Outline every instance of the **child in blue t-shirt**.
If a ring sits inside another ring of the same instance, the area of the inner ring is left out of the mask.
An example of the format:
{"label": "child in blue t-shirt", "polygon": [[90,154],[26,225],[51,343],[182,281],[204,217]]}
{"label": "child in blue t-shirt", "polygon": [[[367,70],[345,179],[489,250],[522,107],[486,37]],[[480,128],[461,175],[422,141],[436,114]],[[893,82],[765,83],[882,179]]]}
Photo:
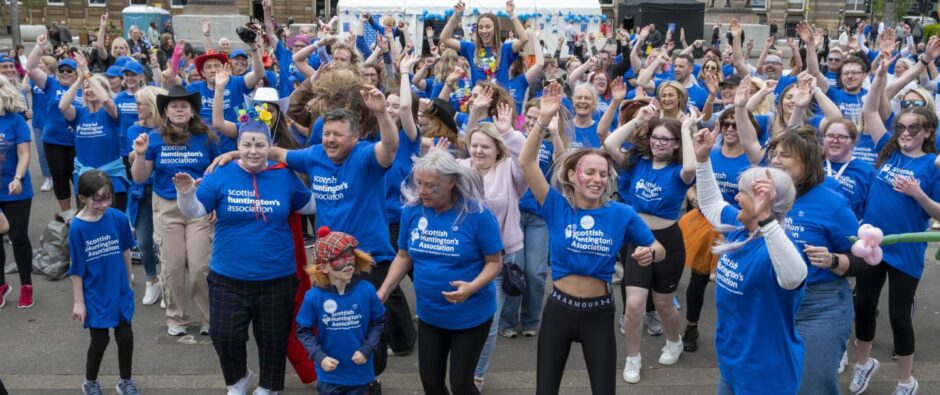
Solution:
{"label": "child in blue t-shirt", "polygon": [[306,294],[296,318],[297,326],[297,337],[314,361],[318,379],[317,390],[319,394],[368,394],[370,384],[375,378],[372,355],[377,349],[385,321],[385,309],[378,297],[373,284],[360,278],[361,274],[370,270],[373,259],[366,253],[355,248],[360,244],[353,236],[340,232],[332,232],[324,226],[317,231],[319,237],[314,246],[314,264],[307,267],[313,286]]}
{"label": "child in blue t-shirt", "polygon": [[90,332],[91,337],[86,364],[85,380],[82,386],[83,393],[102,393],[97,378],[99,369],[109,341],[109,328],[113,328],[117,345],[120,376],[117,386],[118,393],[133,394],[138,393],[135,382],[131,378],[131,368],[133,348],[133,335],[131,326],[134,310],[134,297],[131,279],[131,260],[130,249],[135,243],[128,218],[121,211],[111,208],[114,195],[111,177],[101,170],[89,170],[79,177],[77,190],[79,202],[84,206],[71,222],[69,233],[69,246],[71,253],[70,273],[74,292],[73,319],[81,322]]}

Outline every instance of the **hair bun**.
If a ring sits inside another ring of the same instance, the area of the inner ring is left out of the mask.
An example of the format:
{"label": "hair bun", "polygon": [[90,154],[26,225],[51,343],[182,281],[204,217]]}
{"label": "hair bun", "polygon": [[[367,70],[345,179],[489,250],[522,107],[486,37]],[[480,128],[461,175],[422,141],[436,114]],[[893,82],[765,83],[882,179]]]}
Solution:
{"label": "hair bun", "polygon": [[319,228],[317,232],[318,236],[318,237],[322,238],[327,236],[331,231],[330,231],[329,227],[324,225]]}

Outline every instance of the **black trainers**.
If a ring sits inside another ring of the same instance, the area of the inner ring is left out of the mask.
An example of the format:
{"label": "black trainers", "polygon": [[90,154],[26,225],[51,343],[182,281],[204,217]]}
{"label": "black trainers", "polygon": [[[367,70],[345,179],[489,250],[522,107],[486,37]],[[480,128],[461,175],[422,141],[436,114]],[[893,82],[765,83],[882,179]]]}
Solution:
{"label": "black trainers", "polygon": [[377,379],[369,383],[367,393],[369,395],[382,395],[382,391],[381,382]]}
{"label": "black trainers", "polygon": [[317,238],[311,235],[304,235],[303,237],[304,247],[307,249],[313,248],[314,245],[317,239]]}
{"label": "black trainers", "polygon": [[691,352],[697,351],[699,333],[697,330],[697,326],[687,326],[682,336],[684,351]]}

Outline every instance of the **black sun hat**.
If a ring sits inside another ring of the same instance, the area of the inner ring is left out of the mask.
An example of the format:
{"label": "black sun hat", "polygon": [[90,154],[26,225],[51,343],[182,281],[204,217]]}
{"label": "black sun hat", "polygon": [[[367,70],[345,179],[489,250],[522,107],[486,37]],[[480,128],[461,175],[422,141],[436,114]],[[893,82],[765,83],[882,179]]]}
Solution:
{"label": "black sun hat", "polygon": [[189,102],[193,108],[193,113],[198,114],[201,108],[201,96],[199,92],[190,93],[185,88],[180,85],[175,85],[170,87],[167,95],[157,95],[156,101],[158,112],[161,117],[165,117],[165,111],[168,104],[175,100],[185,100]]}

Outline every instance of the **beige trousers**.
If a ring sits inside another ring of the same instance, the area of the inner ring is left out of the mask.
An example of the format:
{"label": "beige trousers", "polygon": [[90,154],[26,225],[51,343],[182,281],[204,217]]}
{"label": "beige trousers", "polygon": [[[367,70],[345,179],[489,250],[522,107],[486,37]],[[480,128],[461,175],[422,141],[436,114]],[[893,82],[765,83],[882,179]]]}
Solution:
{"label": "beige trousers", "polygon": [[159,248],[158,257],[162,265],[164,294],[166,305],[166,322],[168,326],[180,326],[185,327],[190,324],[189,318],[184,311],[184,307],[187,302],[186,274],[192,291],[191,299],[199,310],[202,324],[209,323],[209,308],[207,279],[212,246],[213,226],[206,218],[190,219],[183,216],[177,205],[177,201],[164,199],[154,193],[153,204],[154,241]]}

